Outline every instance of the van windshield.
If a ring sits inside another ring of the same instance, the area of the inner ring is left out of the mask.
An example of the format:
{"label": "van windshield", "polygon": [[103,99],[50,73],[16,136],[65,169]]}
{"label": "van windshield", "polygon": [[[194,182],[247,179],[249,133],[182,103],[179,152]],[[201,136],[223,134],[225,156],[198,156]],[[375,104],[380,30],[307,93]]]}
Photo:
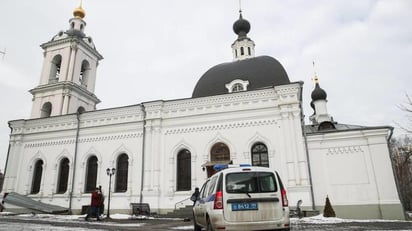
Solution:
{"label": "van windshield", "polygon": [[277,186],[274,174],[271,172],[241,172],[237,173],[231,173],[226,175],[226,193],[256,193],[273,192],[277,192]]}

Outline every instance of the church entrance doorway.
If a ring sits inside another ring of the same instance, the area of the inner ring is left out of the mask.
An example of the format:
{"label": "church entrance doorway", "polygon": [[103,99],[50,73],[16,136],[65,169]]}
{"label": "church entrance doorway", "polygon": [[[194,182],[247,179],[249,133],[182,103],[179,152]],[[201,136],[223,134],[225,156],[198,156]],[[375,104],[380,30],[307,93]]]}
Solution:
{"label": "church entrance doorway", "polygon": [[210,157],[210,161],[209,161],[202,166],[202,167],[206,169],[207,177],[209,177],[213,175],[216,171],[213,167],[217,164],[230,164],[233,162],[230,158],[230,151],[227,145],[221,142],[214,144],[212,148],[211,149]]}

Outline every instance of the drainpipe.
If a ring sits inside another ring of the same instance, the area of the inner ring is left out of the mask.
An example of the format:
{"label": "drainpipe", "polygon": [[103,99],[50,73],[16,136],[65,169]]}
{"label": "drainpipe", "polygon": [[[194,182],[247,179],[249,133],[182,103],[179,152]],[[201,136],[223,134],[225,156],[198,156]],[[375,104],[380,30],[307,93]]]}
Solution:
{"label": "drainpipe", "polygon": [[308,146],[307,139],[307,135],[305,129],[305,124],[303,110],[302,100],[303,86],[303,82],[300,82],[301,91],[300,92],[300,100],[301,116],[301,120],[302,132],[304,139],[305,149],[307,161],[308,171],[310,188],[311,194],[312,206],[312,210],[315,210],[315,202],[313,186],[312,178],[310,161],[309,156]]}
{"label": "drainpipe", "polygon": [[142,102],[141,107],[141,108],[143,115],[143,122],[142,141],[142,153],[141,170],[142,168],[141,177],[141,185],[140,194],[140,198],[139,202],[142,203],[143,203],[143,197],[144,179],[144,174],[145,170],[144,166],[145,158],[145,149],[146,131],[145,133],[146,127],[145,129],[146,123],[146,113],[144,104]]}
{"label": "drainpipe", "polygon": [[73,193],[75,182],[76,165],[77,159],[78,142],[79,138],[80,122],[80,113],[78,110],[76,114],[77,123],[76,136],[75,141],[74,158],[73,163],[72,178],[72,182],[71,189],[69,193],[69,214],[72,214],[72,205]]}

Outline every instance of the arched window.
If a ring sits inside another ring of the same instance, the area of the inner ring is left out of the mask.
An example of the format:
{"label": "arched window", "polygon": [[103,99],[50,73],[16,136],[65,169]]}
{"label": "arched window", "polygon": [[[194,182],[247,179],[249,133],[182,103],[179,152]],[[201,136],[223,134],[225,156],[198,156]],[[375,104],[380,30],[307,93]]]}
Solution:
{"label": "arched window", "polygon": [[87,87],[88,78],[90,70],[90,65],[88,61],[87,60],[83,60],[81,67],[80,75],[79,77],[79,81],[81,85],[82,86]]}
{"label": "arched window", "polygon": [[251,53],[251,49],[252,48],[248,47],[248,54],[250,57]]}
{"label": "arched window", "polygon": [[230,152],[228,147],[226,144],[219,142],[214,145],[211,150],[211,161],[229,161],[230,159]]}
{"label": "arched window", "polygon": [[52,104],[49,102],[45,102],[47,103],[43,104],[41,111],[41,116],[39,117],[44,118],[49,117],[51,116],[52,108]]}
{"label": "arched window", "polygon": [[177,191],[186,191],[191,190],[191,152],[186,149],[182,149],[177,155]]}
{"label": "arched window", "polygon": [[259,142],[259,143],[254,144],[252,147],[252,165],[254,166],[258,166],[269,167],[268,150],[265,144]]}
{"label": "arched window", "polygon": [[128,159],[129,159],[127,155],[125,154],[121,154],[117,159],[117,166],[116,175],[115,192],[125,192],[127,191],[128,175],[128,165],[129,167]]}
{"label": "arched window", "polygon": [[59,81],[60,74],[61,72],[61,68],[62,56],[60,55],[55,55],[51,62],[51,66],[49,78],[49,83],[54,83]]}
{"label": "arched window", "polygon": [[98,165],[97,161],[98,161],[97,157],[96,156],[92,156],[88,158],[87,164],[85,186],[85,192],[91,192],[95,190],[96,188],[97,175]]}
{"label": "arched window", "polygon": [[244,55],[244,47],[241,47],[240,50],[241,55]]}
{"label": "arched window", "polygon": [[68,158],[63,158],[60,162],[58,179],[57,188],[57,192],[55,193],[61,194],[65,193],[67,190],[68,181],[69,173],[69,162]]}
{"label": "arched window", "polygon": [[80,115],[81,114],[85,112],[85,108],[81,106],[77,109],[77,111]]}
{"label": "arched window", "polygon": [[234,84],[232,88],[232,92],[237,92],[245,90],[244,89],[242,84],[241,83],[237,83],[235,84]]}
{"label": "arched window", "polygon": [[43,161],[41,160],[37,160],[39,161],[36,161],[33,171],[33,177],[32,181],[31,194],[35,194],[39,193],[41,184],[43,168]]}

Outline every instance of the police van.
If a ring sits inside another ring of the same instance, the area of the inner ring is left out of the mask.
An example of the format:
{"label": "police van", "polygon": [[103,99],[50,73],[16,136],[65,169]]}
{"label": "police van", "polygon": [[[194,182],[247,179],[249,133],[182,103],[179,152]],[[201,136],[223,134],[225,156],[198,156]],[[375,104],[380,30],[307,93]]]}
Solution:
{"label": "police van", "polygon": [[253,167],[249,165],[219,165],[214,167],[218,172],[206,180],[202,187],[193,207],[194,231],[200,231],[203,227],[208,230],[290,230],[289,212],[288,203],[286,192],[278,173],[270,168],[262,167]]}

